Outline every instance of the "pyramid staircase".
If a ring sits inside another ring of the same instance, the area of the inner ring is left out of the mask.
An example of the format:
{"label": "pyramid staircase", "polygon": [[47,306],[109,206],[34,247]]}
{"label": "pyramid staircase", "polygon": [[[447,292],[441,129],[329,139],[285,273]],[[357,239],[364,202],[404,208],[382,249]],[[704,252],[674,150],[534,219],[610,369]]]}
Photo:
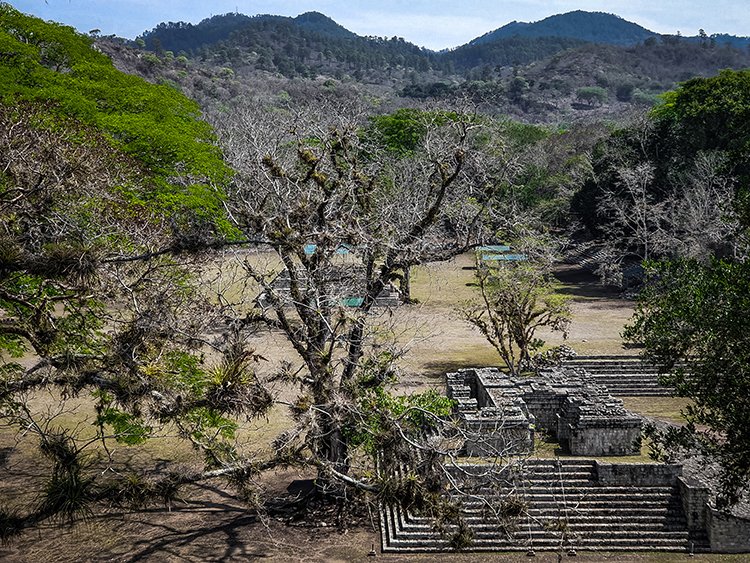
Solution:
{"label": "pyramid staircase", "polygon": [[[474,535],[469,551],[557,551],[561,550],[628,551],[669,551],[676,552],[705,551],[707,547],[706,537],[690,537],[676,486],[640,486],[599,484],[595,462],[590,460],[537,459],[524,461],[522,470],[516,471],[499,486],[488,487],[478,482],[472,491],[470,484],[463,488],[464,493],[453,498],[460,504],[460,514]],[[429,518],[408,513],[394,506],[382,506],[381,511],[382,551],[413,552],[447,551],[451,549],[449,539],[437,531]],[[523,501],[527,509],[509,525],[494,514],[510,496]],[[477,471],[477,466],[465,466],[467,472]]]}
{"label": "pyramid staircase", "polygon": [[608,356],[576,356],[563,362],[564,367],[585,369],[595,383],[605,386],[612,395],[621,397],[628,396],[672,396],[672,389],[659,383],[659,373],[657,367],[636,356],[622,356],[610,355]]}

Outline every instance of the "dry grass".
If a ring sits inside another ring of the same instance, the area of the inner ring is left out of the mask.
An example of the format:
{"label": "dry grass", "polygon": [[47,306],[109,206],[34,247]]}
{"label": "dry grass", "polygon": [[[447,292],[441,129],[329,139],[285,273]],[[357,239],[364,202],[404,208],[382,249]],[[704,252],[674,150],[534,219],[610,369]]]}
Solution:
{"label": "dry grass", "polygon": [[688,399],[679,397],[623,397],[623,401],[625,408],[644,415],[650,418],[678,424],[684,424],[685,420],[681,413],[692,402]]}

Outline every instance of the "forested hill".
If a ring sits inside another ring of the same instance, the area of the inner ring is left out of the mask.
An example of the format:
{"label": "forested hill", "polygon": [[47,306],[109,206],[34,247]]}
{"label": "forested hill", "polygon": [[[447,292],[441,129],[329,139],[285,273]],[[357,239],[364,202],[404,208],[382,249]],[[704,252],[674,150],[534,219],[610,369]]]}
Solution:
{"label": "forested hill", "polygon": [[357,36],[321,13],[309,12],[293,18],[267,15],[251,17],[238,14],[215,16],[195,25],[183,22],[162,24],[138,37],[147,49],[160,53],[169,52],[213,61],[219,64],[238,66],[248,66],[289,76],[313,76],[317,74],[340,74],[399,67],[425,71],[444,64],[434,53],[396,37],[390,39]]}
{"label": "forested hill", "polygon": [[281,16],[267,15],[249,16],[237,13],[212,16],[196,24],[181,22],[160,23],[156,28],[143,33],[140,37],[148,49],[156,51],[163,50],[193,54],[203,47],[227,40],[235,33],[246,28],[252,28],[260,23],[267,25],[277,24],[290,26],[331,38],[358,39],[358,36],[319,12],[307,12],[294,18]]}
{"label": "forested hill", "polygon": [[545,37],[555,37],[604,44],[623,46],[632,46],[658,34],[613,14],[598,12],[574,11],[568,13],[551,16],[537,22],[530,23],[514,21],[500,28],[471,41],[468,45],[480,45],[514,37],[538,38]]}
{"label": "forested hill", "polygon": [[[346,75],[377,81],[394,70],[464,75],[470,71],[484,67],[515,67],[543,60],[562,52],[589,44],[631,47],[647,42],[668,41],[671,36],[661,36],[639,25],[612,14],[597,12],[574,11],[549,17],[535,23],[513,22],[454,49],[436,52],[421,48],[400,38],[362,37],[350,31],[323,14],[309,11],[296,17],[266,15],[248,16],[236,13],[214,16],[195,24],[180,22],[162,23],[138,37],[139,43],[157,54],[169,53],[208,60],[225,66],[254,68],[282,74],[286,76]],[[728,45],[742,49],[750,43],[750,38],[718,34],[707,36],[702,30],[699,35],[681,39],[710,47]],[[376,76],[367,75],[376,70]]]}
{"label": "forested hill", "polygon": [[[694,76],[712,77],[722,68],[742,69],[750,66],[750,50],[741,47],[746,38],[702,34],[696,37],[657,35],[614,15],[577,12],[552,17],[535,24],[514,24],[458,48],[440,52],[423,49],[400,38],[359,37],[321,13],[311,12],[296,17],[227,15],[215,16],[196,24],[166,23],[142,35],[137,42],[152,52],[132,48],[134,43],[100,40],[100,46],[122,70],[139,74],[152,81],[172,84],[204,105],[222,103],[272,83],[288,93],[299,87],[299,79],[321,79],[323,83],[369,88],[397,104],[415,104],[415,99],[426,100],[462,98],[489,105],[489,110],[533,121],[572,119],[582,115],[616,116],[634,106],[651,106],[661,93]],[[508,35],[514,30],[563,34],[582,18],[590,23],[580,26],[578,37]],[[583,39],[593,37],[592,21],[597,23],[603,43]],[[616,45],[617,42],[636,41],[632,46]]]}

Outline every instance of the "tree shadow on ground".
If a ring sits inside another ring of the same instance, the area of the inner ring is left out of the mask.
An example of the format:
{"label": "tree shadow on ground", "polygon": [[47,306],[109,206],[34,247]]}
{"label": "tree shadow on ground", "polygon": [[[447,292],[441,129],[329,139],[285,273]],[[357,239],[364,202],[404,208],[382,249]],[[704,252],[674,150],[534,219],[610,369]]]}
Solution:
{"label": "tree shadow on ground", "polygon": [[617,288],[612,286],[603,285],[598,276],[583,268],[577,265],[570,265],[564,264],[556,267],[554,271],[555,278],[564,286],[556,290],[561,294],[573,297],[586,298],[598,298],[619,299],[621,295],[621,291]]}
{"label": "tree shadow on ground", "polygon": [[142,510],[135,513],[114,512],[106,515],[102,519],[126,520],[128,525],[137,527],[140,535],[127,545],[127,554],[123,554],[122,560],[129,563],[146,560],[213,561],[220,562],[266,558],[268,554],[257,541],[250,541],[249,535],[255,527],[263,528],[260,518],[246,509],[239,501],[217,487],[202,485],[197,488],[205,498],[183,502],[170,509],[158,509]]}

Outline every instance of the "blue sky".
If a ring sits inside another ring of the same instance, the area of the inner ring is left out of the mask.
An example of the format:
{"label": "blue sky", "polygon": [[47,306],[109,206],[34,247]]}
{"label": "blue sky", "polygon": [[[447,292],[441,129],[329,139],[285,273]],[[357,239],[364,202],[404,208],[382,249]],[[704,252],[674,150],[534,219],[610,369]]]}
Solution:
{"label": "blue sky", "polygon": [[375,2],[362,2],[354,0],[297,0],[257,1],[235,0],[10,0],[10,4],[21,11],[73,26],[83,32],[99,28],[104,35],[114,34],[131,39],[161,22],[174,21],[197,22],[212,15],[236,11],[249,15],[269,13],[292,16],[312,10],[324,13],[359,35],[399,36],[419,45],[434,49],[455,47],[511,21],[537,21],[551,15],[579,9],[614,13],[658,33],[675,33],[679,31],[684,35],[696,35],[700,27],[708,33],[727,33],[746,36],[750,35],[750,8],[746,0],[566,0],[382,0]]}

